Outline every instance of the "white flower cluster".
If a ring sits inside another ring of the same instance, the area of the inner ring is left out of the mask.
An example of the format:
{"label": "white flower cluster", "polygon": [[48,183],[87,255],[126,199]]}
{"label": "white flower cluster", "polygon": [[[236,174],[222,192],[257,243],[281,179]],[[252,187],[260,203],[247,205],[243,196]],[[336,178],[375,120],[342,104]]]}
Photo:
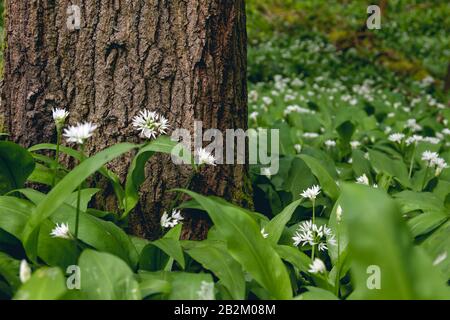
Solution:
{"label": "white flower cluster", "polygon": [[297,246],[301,245],[303,246],[308,244],[312,246],[317,245],[319,251],[324,251],[328,249],[327,244],[336,245],[335,237],[330,228],[325,225],[319,227],[310,220],[309,221],[305,221],[300,224],[296,232],[293,237],[294,245]]}
{"label": "white flower cluster", "polygon": [[325,273],[326,271],[326,267],[324,263],[321,259],[317,258],[315,258],[313,262],[309,265],[309,272],[315,274],[321,273]]}
{"label": "white flower cluster", "polygon": [[57,238],[67,239],[71,239],[73,238],[70,232],[69,227],[67,223],[63,223],[59,224],[57,222],[56,226],[52,230],[50,234],[52,237]]}
{"label": "white flower cluster", "polygon": [[154,139],[161,134],[165,134],[169,127],[168,120],[160,114],[146,110],[142,110],[138,115],[133,118],[132,124],[134,128],[140,132],[141,137],[149,139]]}
{"label": "white flower cluster", "polygon": [[390,135],[389,135],[388,139],[393,142],[398,143],[400,144],[403,140],[405,137],[406,136],[402,133],[394,133]]}
{"label": "white flower cluster", "polygon": [[69,128],[65,129],[64,132],[64,137],[66,137],[68,142],[83,145],[88,138],[92,136],[94,132],[97,128],[97,126],[89,122],[84,122],[86,123],[79,123],[75,126],[69,126]]}
{"label": "white flower cluster", "polygon": [[54,121],[56,125],[59,129],[63,127],[66,119],[69,115],[69,112],[64,109],[56,108],[54,109],[52,109],[52,114]]}
{"label": "white flower cluster", "polygon": [[201,165],[204,164],[216,166],[216,160],[214,156],[205,149],[204,148],[200,148],[196,150],[196,156],[197,164]]}
{"label": "white flower cluster", "polygon": [[307,114],[314,114],[315,112],[306,108],[301,107],[297,105],[288,105],[284,111],[284,115],[286,116],[292,113]]}
{"label": "white flower cluster", "polygon": [[438,153],[429,151],[426,151],[422,153],[422,160],[426,162],[427,167],[431,168],[435,168],[435,175],[438,176],[445,168],[449,168],[446,162],[443,158],[440,158]]}
{"label": "white flower cluster", "polygon": [[303,198],[307,198],[311,200],[315,200],[318,195],[320,194],[321,190],[320,191],[320,186],[315,185],[305,190],[301,193],[301,195]]}
{"label": "white flower cluster", "polygon": [[179,224],[184,218],[179,210],[173,210],[170,216],[169,215],[167,212],[164,212],[161,218],[160,222],[162,227],[165,228],[172,228]]}

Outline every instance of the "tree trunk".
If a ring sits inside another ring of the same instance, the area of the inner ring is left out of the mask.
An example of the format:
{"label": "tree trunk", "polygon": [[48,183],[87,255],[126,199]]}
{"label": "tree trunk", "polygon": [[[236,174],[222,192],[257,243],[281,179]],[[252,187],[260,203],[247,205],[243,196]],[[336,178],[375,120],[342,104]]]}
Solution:
{"label": "tree trunk", "polygon": [[[3,101],[0,111],[13,140],[25,146],[56,140],[50,109],[61,106],[70,112],[69,122],[92,121],[100,126],[88,143],[87,150],[91,154],[117,143],[125,141],[141,141],[131,126],[132,118],[145,108],[157,111],[170,119],[171,128],[188,128],[192,133],[194,120],[201,120],[205,129],[247,128],[246,47],[246,36],[244,0],[131,0],[77,0],[31,0],[25,1],[7,0],[7,45],[4,56],[5,62]],[[170,189],[184,186],[191,172],[189,167],[173,165],[168,156],[157,156],[148,165],[148,177],[142,188],[141,202],[130,217],[131,233],[151,239],[157,237],[160,231],[159,220],[161,214],[175,196]],[[243,205],[247,202],[250,189],[248,185],[247,167],[242,165],[220,165],[206,169],[193,184],[193,189],[206,194],[213,194]],[[208,226],[203,216],[193,213],[188,215],[184,232],[184,238],[203,238]],[[81,7],[81,25],[79,30],[69,30],[67,8],[73,4]],[[95,200],[95,206],[107,210],[116,210],[117,206],[109,190]],[[131,155],[111,163],[111,169],[124,179]]]}
{"label": "tree trunk", "polygon": [[447,71],[444,81],[444,93],[448,93],[450,90],[450,62],[449,62],[447,67]]}

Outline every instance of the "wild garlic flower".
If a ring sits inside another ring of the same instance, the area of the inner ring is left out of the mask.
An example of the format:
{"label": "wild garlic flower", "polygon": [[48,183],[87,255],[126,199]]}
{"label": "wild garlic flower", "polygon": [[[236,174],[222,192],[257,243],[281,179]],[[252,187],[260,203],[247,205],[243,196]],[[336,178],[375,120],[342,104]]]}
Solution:
{"label": "wild garlic flower", "polygon": [[426,150],[428,151],[426,151],[422,153],[422,157],[421,159],[426,162],[428,167],[433,167],[439,157],[439,154],[435,152],[433,152]]}
{"label": "wild garlic flower", "polygon": [[439,176],[444,169],[448,168],[448,166],[444,159],[442,158],[438,158],[435,162],[436,169],[435,174],[437,176]]}
{"label": "wild garlic flower", "polygon": [[308,188],[301,193],[301,195],[303,198],[307,198],[311,200],[315,200],[318,195],[319,195],[321,191],[320,190],[320,186],[315,185],[309,188]]}
{"label": "wild garlic flower", "polygon": [[352,149],[356,149],[362,144],[358,141],[354,140],[355,141],[351,141],[350,144]]}
{"label": "wild garlic flower", "polygon": [[336,210],[336,220],[339,224],[342,220],[342,215],[343,211],[341,206],[339,204]]}
{"label": "wild garlic flower", "polygon": [[409,128],[410,129],[414,132],[416,132],[422,130],[422,127],[418,124],[417,123],[416,119],[408,119],[405,125],[405,128]]}
{"label": "wild garlic flower", "polygon": [[214,283],[212,282],[202,281],[201,284],[199,291],[197,291],[198,300],[213,300],[215,299],[214,288]]}
{"label": "wild garlic flower", "polygon": [[161,226],[164,228],[172,228],[179,224],[184,218],[179,210],[173,210],[170,216],[169,215],[167,212],[164,212],[160,220]]}
{"label": "wild garlic flower", "polygon": [[321,273],[325,273],[326,271],[326,267],[324,263],[321,259],[317,258],[315,258],[313,262],[309,266],[310,269],[308,270],[309,272],[314,274]]}
{"label": "wild garlic flower", "polygon": [[331,245],[336,245],[335,237],[332,232],[330,228],[325,225],[319,227],[310,220],[309,221],[305,221],[300,224],[297,230],[292,238],[294,242],[294,246],[303,245],[301,246],[309,245],[313,246],[317,244],[319,251],[323,251],[328,250],[327,243]]}
{"label": "wild garlic flower", "polygon": [[69,115],[69,111],[68,113],[65,109],[55,108],[53,109],[52,110],[52,114],[54,121],[56,125],[59,129],[63,127],[66,119]]}
{"label": "wild garlic flower", "polygon": [[299,144],[295,144],[294,147],[297,153],[301,153],[302,149],[302,146]]}
{"label": "wild garlic flower", "polygon": [[264,237],[262,238],[266,238],[270,235],[269,234],[265,232],[265,228],[262,228],[260,232],[262,233],[260,234]]}
{"label": "wild garlic flower", "polygon": [[388,139],[393,142],[397,143],[401,143],[402,141],[405,137],[406,136],[402,133],[394,133],[390,135],[389,135]]}
{"label": "wild garlic flower", "polygon": [[412,144],[418,145],[417,144],[421,141],[423,141],[423,136],[418,135],[414,135],[412,136],[407,138],[406,141],[406,145],[408,146]]}
{"label": "wild garlic flower", "polygon": [[439,265],[441,263],[447,259],[447,253],[445,250],[443,253],[439,254],[433,262],[433,266]]}
{"label": "wild garlic flower", "polygon": [[265,168],[261,168],[261,175],[263,175],[267,177],[269,180],[272,175],[271,169],[268,167],[263,167]]}
{"label": "wild garlic flower", "polygon": [[165,134],[169,127],[168,120],[160,114],[146,110],[142,110],[138,115],[133,118],[132,124],[135,129],[139,131],[142,138],[153,139],[162,134]]}
{"label": "wild garlic flower", "polygon": [[336,146],[336,142],[333,140],[326,140],[324,143],[328,150],[329,149],[330,149]]}
{"label": "wild garlic flower", "polygon": [[438,153],[429,151],[426,151],[422,153],[422,160],[426,162],[427,166],[431,168],[435,168],[435,174],[436,176],[440,175],[443,170],[447,168],[448,168],[448,164],[446,162],[443,158],[440,158]]}
{"label": "wild garlic flower", "polygon": [[92,136],[94,132],[97,128],[97,126],[89,122],[84,122],[86,123],[79,123],[75,126],[71,126],[68,128],[64,130],[64,137],[66,137],[68,142],[76,143],[81,145],[84,144],[86,140]]}
{"label": "wild garlic flower", "polygon": [[249,115],[249,118],[254,121],[256,121],[259,115],[259,113],[255,111],[253,112]]}
{"label": "wild garlic flower", "polygon": [[50,235],[55,238],[70,239],[72,239],[73,238],[70,232],[68,224],[64,223],[58,224],[58,222],[51,232]]}
{"label": "wild garlic flower", "polygon": [[319,137],[319,134],[314,132],[305,132],[303,135],[303,137],[309,139],[313,139]]}
{"label": "wild garlic flower", "polygon": [[424,137],[423,140],[424,141],[435,145],[440,143],[442,141],[439,138],[435,137]]}
{"label": "wild garlic flower", "polygon": [[356,183],[365,185],[369,185],[369,180],[367,176],[365,175],[367,174],[364,174],[356,179]]}
{"label": "wild garlic flower", "polygon": [[200,165],[204,164],[216,166],[216,160],[214,156],[205,149],[204,148],[200,148],[196,150],[196,153],[197,163]]}
{"label": "wild garlic flower", "polygon": [[27,282],[30,279],[31,275],[31,269],[26,260],[22,260],[20,264],[19,275],[20,281],[23,283]]}

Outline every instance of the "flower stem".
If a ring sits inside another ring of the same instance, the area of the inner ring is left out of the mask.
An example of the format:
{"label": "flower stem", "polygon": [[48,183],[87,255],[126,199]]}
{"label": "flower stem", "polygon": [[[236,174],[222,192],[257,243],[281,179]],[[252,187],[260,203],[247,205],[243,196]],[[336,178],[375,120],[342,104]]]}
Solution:
{"label": "flower stem", "polygon": [[[174,200],[171,204],[168,212],[171,212],[176,206],[182,195],[182,193],[180,192],[178,192],[175,199]],[[194,170],[194,171],[189,178],[184,188],[185,189],[189,189],[192,182],[197,173],[197,170]]]}
{"label": "flower stem", "polygon": [[57,142],[55,156],[55,166],[52,179],[52,187],[56,186],[55,185],[57,173],[58,172],[59,162],[60,147],[61,141],[61,129],[58,125],[57,128]]}
{"label": "flower stem", "polygon": [[313,205],[313,210],[312,223],[315,224],[315,200],[312,201]]}
{"label": "flower stem", "polygon": [[409,172],[409,178],[411,178],[413,168],[416,152],[416,144],[414,143],[413,153],[411,158]]}
{"label": "flower stem", "polygon": [[337,268],[337,272],[335,284],[336,296],[339,297],[340,291],[340,273],[341,269],[340,262],[340,224],[338,221],[337,228],[337,263],[336,261]]}
{"label": "flower stem", "polygon": [[426,181],[428,174],[428,166],[427,164],[425,171],[424,177],[423,179],[421,191],[422,190],[426,187]]}
{"label": "flower stem", "polygon": [[[78,241],[79,221],[80,215],[80,211],[81,193],[81,189],[82,185],[81,183],[78,187],[77,200],[76,213],[75,228],[75,232],[74,237],[75,235],[75,241]],[[80,159],[80,165],[83,161],[84,155],[84,144],[81,144],[80,147],[81,158]]]}

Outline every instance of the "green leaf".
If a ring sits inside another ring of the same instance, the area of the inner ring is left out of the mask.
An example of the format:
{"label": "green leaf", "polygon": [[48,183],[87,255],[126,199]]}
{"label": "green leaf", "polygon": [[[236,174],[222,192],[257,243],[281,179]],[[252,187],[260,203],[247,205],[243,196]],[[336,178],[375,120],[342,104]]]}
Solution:
{"label": "green leaf", "polygon": [[0,141],[0,195],[3,195],[9,191],[23,187],[25,182],[29,175],[33,172],[35,165],[34,159],[28,151],[17,144],[7,141]]}
{"label": "green leaf", "polygon": [[366,174],[367,177],[371,177],[371,168],[370,161],[368,160],[364,157],[364,153],[360,150],[353,150],[352,153],[352,167],[356,177],[363,176],[361,175]]}
{"label": "green leaf", "polygon": [[400,160],[393,159],[383,153],[373,150],[369,150],[369,155],[371,163],[377,171],[382,172],[394,178],[401,183],[404,187],[409,188],[412,186],[409,177],[408,171],[406,165]]}
{"label": "green leaf", "polygon": [[223,285],[228,291],[232,298],[237,300],[241,300],[245,299],[245,278],[241,267],[237,261],[235,260],[227,253],[225,244],[220,242],[204,240],[206,241],[190,241],[183,244],[188,255],[198,262],[206,269],[214,273],[217,278],[219,278]]}
{"label": "green leaf", "polygon": [[450,221],[448,221],[442,225],[436,230],[426,239],[422,242],[420,246],[426,251],[433,261],[433,263],[442,273],[448,281],[450,278],[450,236],[449,238],[450,230]]}
{"label": "green leaf", "polygon": [[14,290],[16,290],[20,285],[19,273],[20,261],[13,258],[7,255],[6,253],[0,252],[0,276],[4,278],[9,285]]}
{"label": "green leaf", "polygon": [[292,289],[288,273],[282,261],[276,252],[261,235],[259,226],[245,211],[233,206],[226,206],[212,199],[187,190],[179,190],[186,193],[195,199],[207,211],[214,223],[218,231],[226,242],[228,250],[231,256],[241,264],[244,269],[252,275],[254,279],[276,299],[290,299],[292,296]]}
{"label": "green leaf", "polygon": [[295,298],[295,300],[340,300],[334,294],[327,290],[320,288],[308,286],[309,287],[305,287],[309,290],[308,291]]}
{"label": "green leaf", "polygon": [[400,205],[402,213],[406,213],[418,210],[425,211],[442,211],[442,212],[446,211],[442,200],[437,197],[432,193],[424,192],[402,191],[402,192],[395,194],[394,197]]}
{"label": "green leaf", "polygon": [[319,181],[321,186],[324,191],[331,199],[336,200],[339,195],[339,189],[335,181],[326,169],[322,166],[318,160],[310,156],[306,155],[301,155],[300,158],[305,161],[308,166]]}
{"label": "green leaf", "polygon": [[11,234],[17,238],[21,240],[23,230],[30,216],[34,206],[31,202],[21,199],[13,197],[7,196],[0,196],[0,228]]}
{"label": "green leaf", "polygon": [[[170,272],[163,271],[159,272],[144,272],[138,273],[142,283],[146,283],[158,281],[165,281],[169,283],[171,288],[170,293],[164,294],[161,298],[165,300],[198,300],[203,298],[199,293],[202,287],[205,283],[214,284],[211,274],[200,273]],[[166,285],[164,289],[168,289],[168,285]],[[209,298],[215,298],[213,296]]]}
{"label": "green leaf", "polygon": [[124,203],[124,208],[123,218],[127,216],[132,209],[136,206],[139,200],[139,189],[141,185],[145,180],[145,166],[149,159],[157,152],[162,153],[171,154],[172,150],[178,143],[178,142],[170,140],[170,137],[162,136],[157,139],[150,142],[141,148],[132,161],[129,169],[126,181]]}
{"label": "green leaf", "polygon": [[14,297],[15,300],[58,300],[66,293],[66,281],[62,271],[58,268],[49,268],[45,267],[35,271],[29,280],[21,286]]}
{"label": "green leaf", "polygon": [[23,235],[23,243],[29,257],[33,260],[36,258],[37,248],[37,241],[38,229],[43,220],[49,217],[69,198],[71,194],[83,181],[102,167],[103,165],[136,147],[135,145],[127,143],[121,143],[113,146],[104,150],[90,158],[86,159],[63,178],[50,192],[43,201],[39,203],[25,227]]}
{"label": "green leaf", "polygon": [[430,232],[438,227],[449,219],[449,217],[441,212],[427,212],[418,215],[408,221],[408,226],[409,226],[414,237],[420,236]]}
{"label": "green leaf", "polygon": [[[122,204],[124,196],[124,191],[121,184],[119,177],[113,172],[107,169],[107,168],[103,166],[97,170],[100,174],[107,178],[112,185],[115,193],[118,199],[119,208],[122,209]],[[71,148],[63,146],[60,146],[60,153],[66,154],[75,159],[79,161],[83,158],[80,152]],[[43,150],[56,150],[57,145],[53,144],[38,144],[27,149],[32,152]]]}
{"label": "green leaf", "polygon": [[293,202],[289,205],[281,212],[273,218],[270,222],[265,225],[265,231],[268,235],[268,239],[274,244],[277,244],[287,223],[289,222],[293,214],[297,208],[304,199],[300,199]]}
{"label": "green leaf", "polygon": [[[130,267],[135,268],[138,261],[137,252],[128,235],[120,228],[113,223],[98,218],[81,211],[79,225],[79,239],[85,243],[99,250],[111,253],[119,257],[130,265]],[[73,231],[75,227],[76,208],[64,202],[53,214],[50,218],[54,223],[68,223],[69,229]],[[25,195],[37,205],[44,201],[45,195],[37,191],[29,189],[18,190]],[[88,197],[95,189],[84,189],[88,192],[84,195]],[[68,240],[53,239],[53,242],[58,242],[55,240],[66,241]],[[41,254],[43,249],[41,245],[39,252]],[[71,196],[66,200],[71,202]]]}
{"label": "green leaf", "polygon": [[[344,217],[343,221],[349,234],[349,250],[352,260],[351,272],[355,290],[349,298],[356,299],[446,299],[450,298],[450,292],[446,286],[444,278],[437,273],[430,260],[420,248],[413,246],[411,236],[407,226],[395,202],[384,192],[377,189],[355,184],[344,184],[341,201]],[[380,288],[372,291],[367,284],[371,277],[380,277]],[[378,269],[380,273],[373,273],[369,267]]]}
{"label": "green leaf", "polygon": [[81,255],[79,261],[79,265],[81,272],[81,292],[88,300],[140,300],[141,297],[139,285],[135,278],[135,276],[129,267],[124,261],[117,257],[108,253],[99,252],[87,249]]}
{"label": "green leaf", "polygon": [[310,268],[309,266],[311,263],[311,258],[302,252],[298,249],[290,246],[282,245],[277,245],[275,248],[281,258],[291,264],[295,267],[300,271],[307,273]]}
{"label": "green leaf", "polygon": [[143,277],[143,280],[141,277],[139,284],[141,295],[143,298],[156,294],[170,294],[172,287],[169,281],[159,279],[152,277]]}
{"label": "green leaf", "polygon": [[288,175],[282,186],[282,189],[288,191],[292,194],[292,199],[299,199],[302,191],[315,184],[316,180],[311,171],[304,161],[299,158],[293,158],[291,166]]}

